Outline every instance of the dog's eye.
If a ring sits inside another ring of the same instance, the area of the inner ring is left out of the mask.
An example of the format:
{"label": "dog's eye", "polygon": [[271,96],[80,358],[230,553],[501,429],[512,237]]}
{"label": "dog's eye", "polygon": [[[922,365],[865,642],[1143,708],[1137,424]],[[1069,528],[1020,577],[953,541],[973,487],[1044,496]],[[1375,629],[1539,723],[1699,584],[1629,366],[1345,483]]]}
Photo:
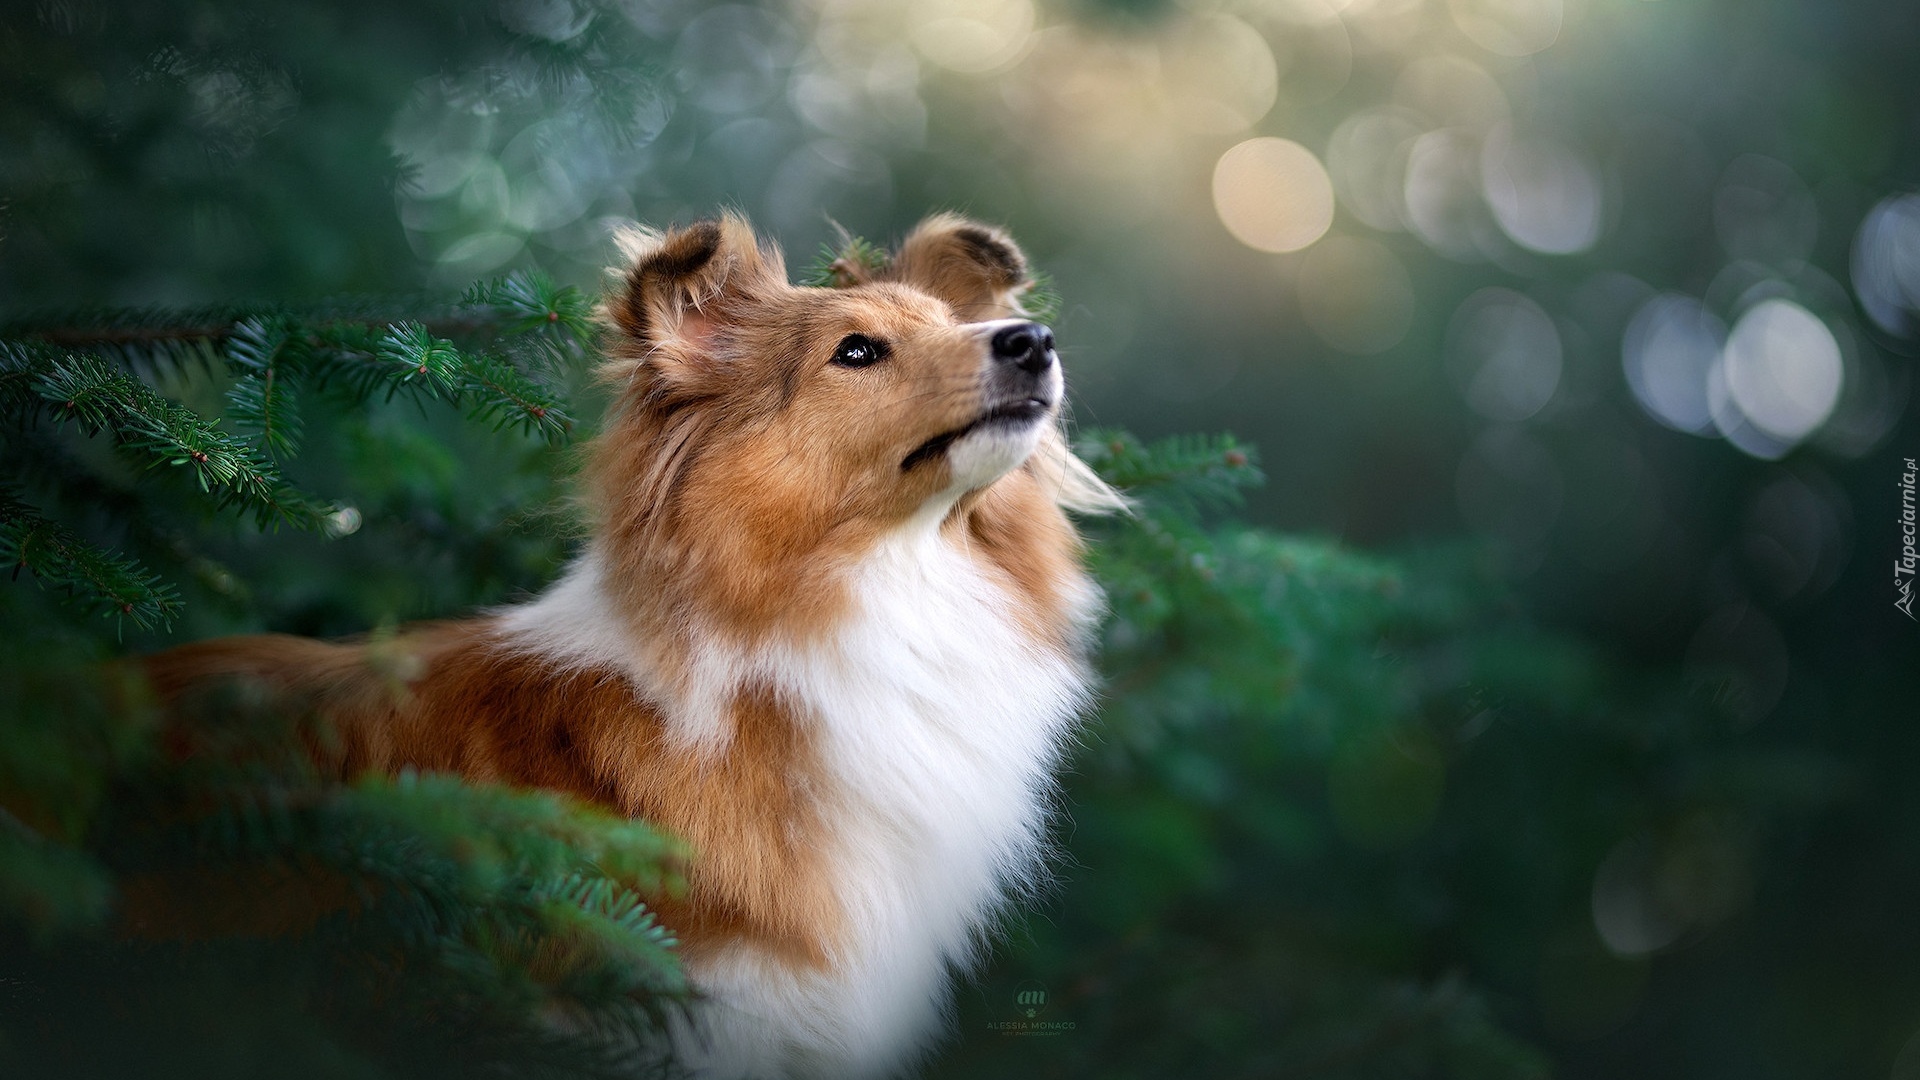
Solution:
{"label": "dog's eye", "polygon": [[890,350],[886,344],[861,334],[850,334],[840,341],[832,357],[832,363],[843,367],[858,368],[868,367],[884,359]]}

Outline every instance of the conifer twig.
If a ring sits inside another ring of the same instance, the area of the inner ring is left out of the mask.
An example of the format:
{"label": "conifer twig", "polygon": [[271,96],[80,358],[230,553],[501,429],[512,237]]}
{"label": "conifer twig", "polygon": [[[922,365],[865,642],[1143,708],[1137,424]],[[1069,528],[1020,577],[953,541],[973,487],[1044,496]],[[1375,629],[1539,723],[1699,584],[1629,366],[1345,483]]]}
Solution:
{"label": "conifer twig", "polygon": [[276,469],[252,447],[90,353],[64,351],[0,342],[0,399],[16,404],[37,398],[40,411],[60,423],[73,422],[89,435],[110,432],[118,445],[143,458],[147,467],[190,467],[202,491],[215,495],[218,506],[242,505],[252,510],[261,525],[281,520],[304,528],[317,527],[325,513],[318,502],[286,485]]}
{"label": "conifer twig", "polygon": [[14,574],[27,569],[45,585],[66,590],[78,603],[102,614],[131,619],[142,628],[168,625],[182,607],[176,589],[134,560],[101,551],[45,517],[4,490],[0,490],[0,561],[11,567]]}

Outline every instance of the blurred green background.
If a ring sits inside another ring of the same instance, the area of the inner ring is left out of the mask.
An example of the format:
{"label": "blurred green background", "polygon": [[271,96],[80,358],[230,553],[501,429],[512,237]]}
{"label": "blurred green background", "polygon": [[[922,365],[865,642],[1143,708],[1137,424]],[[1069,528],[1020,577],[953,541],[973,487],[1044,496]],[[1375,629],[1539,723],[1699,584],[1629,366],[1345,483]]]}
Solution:
{"label": "blurred green background", "polygon": [[[947,207],[1006,224],[1066,300],[1058,322],[1077,424],[1157,435],[1227,430],[1260,447],[1268,478],[1236,516],[1306,541],[1223,533],[1222,556],[1287,570],[1252,586],[1325,598],[1323,620],[1248,629],[1196,602],[1178,649],[1162,616],[1158,649],[1186,666],[1119,681],[1072,774],[1061,887],[1011,932],[989,973],[962,990],[958,1028],[937,1075],[1775,1077],[1920,1076],[1920,663],[1920,625],[1896,608],[1903,461],[1920,453],[1911,392],[1920,309],[1920,8],[1900,0],[908,0],[703,5],[686,0],[116,4],[12,3],[0,29],[0,302],[10,317],[77,309],[449,293],[482,276],[533,268],[598,291],[617,222],[675,223],[738,206],[803,266],[839,226],[880,241]],[[257,627],[340,634],[536,589],[565,548],[552,523],[558,455],[490,445],[396,411],[386,437],[445,442],[434,470],[386,476],[379,442],[342,437],[301,480],[361,491],[364,532],[227,554],[262,604],[193,605],[175,637]],[[1048,987],[1060,1034],[1016,1039],[992,1027],[1027,982]],[[1358,682],[1324,700],[1296,692],[1319,647]],[[1148,598],[1117,597],[1108,653],[1126,656]],[[1288,642],[1287,654],[1236,654],[1235,642]]]}

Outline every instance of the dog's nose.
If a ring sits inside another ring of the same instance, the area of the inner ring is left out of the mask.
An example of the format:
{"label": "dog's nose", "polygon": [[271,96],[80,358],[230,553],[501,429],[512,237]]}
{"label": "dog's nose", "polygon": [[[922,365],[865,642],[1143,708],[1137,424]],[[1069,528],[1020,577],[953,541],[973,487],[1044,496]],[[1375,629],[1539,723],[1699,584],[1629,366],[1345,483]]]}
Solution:
{"label": "dog's nose", "polygon": [[1054,362],[1054,335],[1048,327],[1034,322],[1020,322],[996,332],[991,341],[992,354],[995,360],[1010,364],[1030,374],[1038,375],[1046,371]]}

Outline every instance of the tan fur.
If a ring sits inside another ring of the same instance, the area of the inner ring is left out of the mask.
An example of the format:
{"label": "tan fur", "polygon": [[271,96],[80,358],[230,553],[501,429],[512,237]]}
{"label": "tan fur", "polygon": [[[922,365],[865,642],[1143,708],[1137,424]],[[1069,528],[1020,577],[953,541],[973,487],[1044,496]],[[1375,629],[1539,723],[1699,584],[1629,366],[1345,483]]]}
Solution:
{"label": "tan fur", "polygon": [[[791,287],[777,252],[761,247],[744,221],[733,216],[634,241],[633,262],[605,311],[612,331],[601,376],[616,389],[612,415],[590,451],[587,488],[608,604],[650,651],[644,661],[669,681],[703,642],[807,641],[830,630],[849,608],[842,570],[952,482],[944,459],[902,470],[913,448],[980,415],[982,340],[970,323],[1014,314],[1027,279],[1024,258],[999,231],[944,214],[917,228],[881,274],[841,290]],[[195,643],[146,660],[153,687],[179,710],[202,688],[239,679],[309,708],[331,728],[311,752],[339,776],[413,768],[569,792],[656,823],[688,841],[695,853],[685,898],[655,898],[691,954],[745,938],[805,965],[827,964],[846,929],[820,859],[821,771],[807,719],[769,687],[749,685],[731,703],[732,736],[716,754],[668,740],[659,706],[621,670],[564,667],[507,639],[496,616],[410,628],[391,640],[333,643],[270,635]],[[1059,506],[1062,462],[1035,462],[962,499],[942,524],[1013,591],[1023,626],[1044,647],[1071,648],[1068,588],[1078,565],[1079,541]],[[893,352],[884,364],[855,371],[826,363],[843,336],[857,332],[888,341]],[[1051,435],[1048,452],[1065,455],[1064,442]]]}

